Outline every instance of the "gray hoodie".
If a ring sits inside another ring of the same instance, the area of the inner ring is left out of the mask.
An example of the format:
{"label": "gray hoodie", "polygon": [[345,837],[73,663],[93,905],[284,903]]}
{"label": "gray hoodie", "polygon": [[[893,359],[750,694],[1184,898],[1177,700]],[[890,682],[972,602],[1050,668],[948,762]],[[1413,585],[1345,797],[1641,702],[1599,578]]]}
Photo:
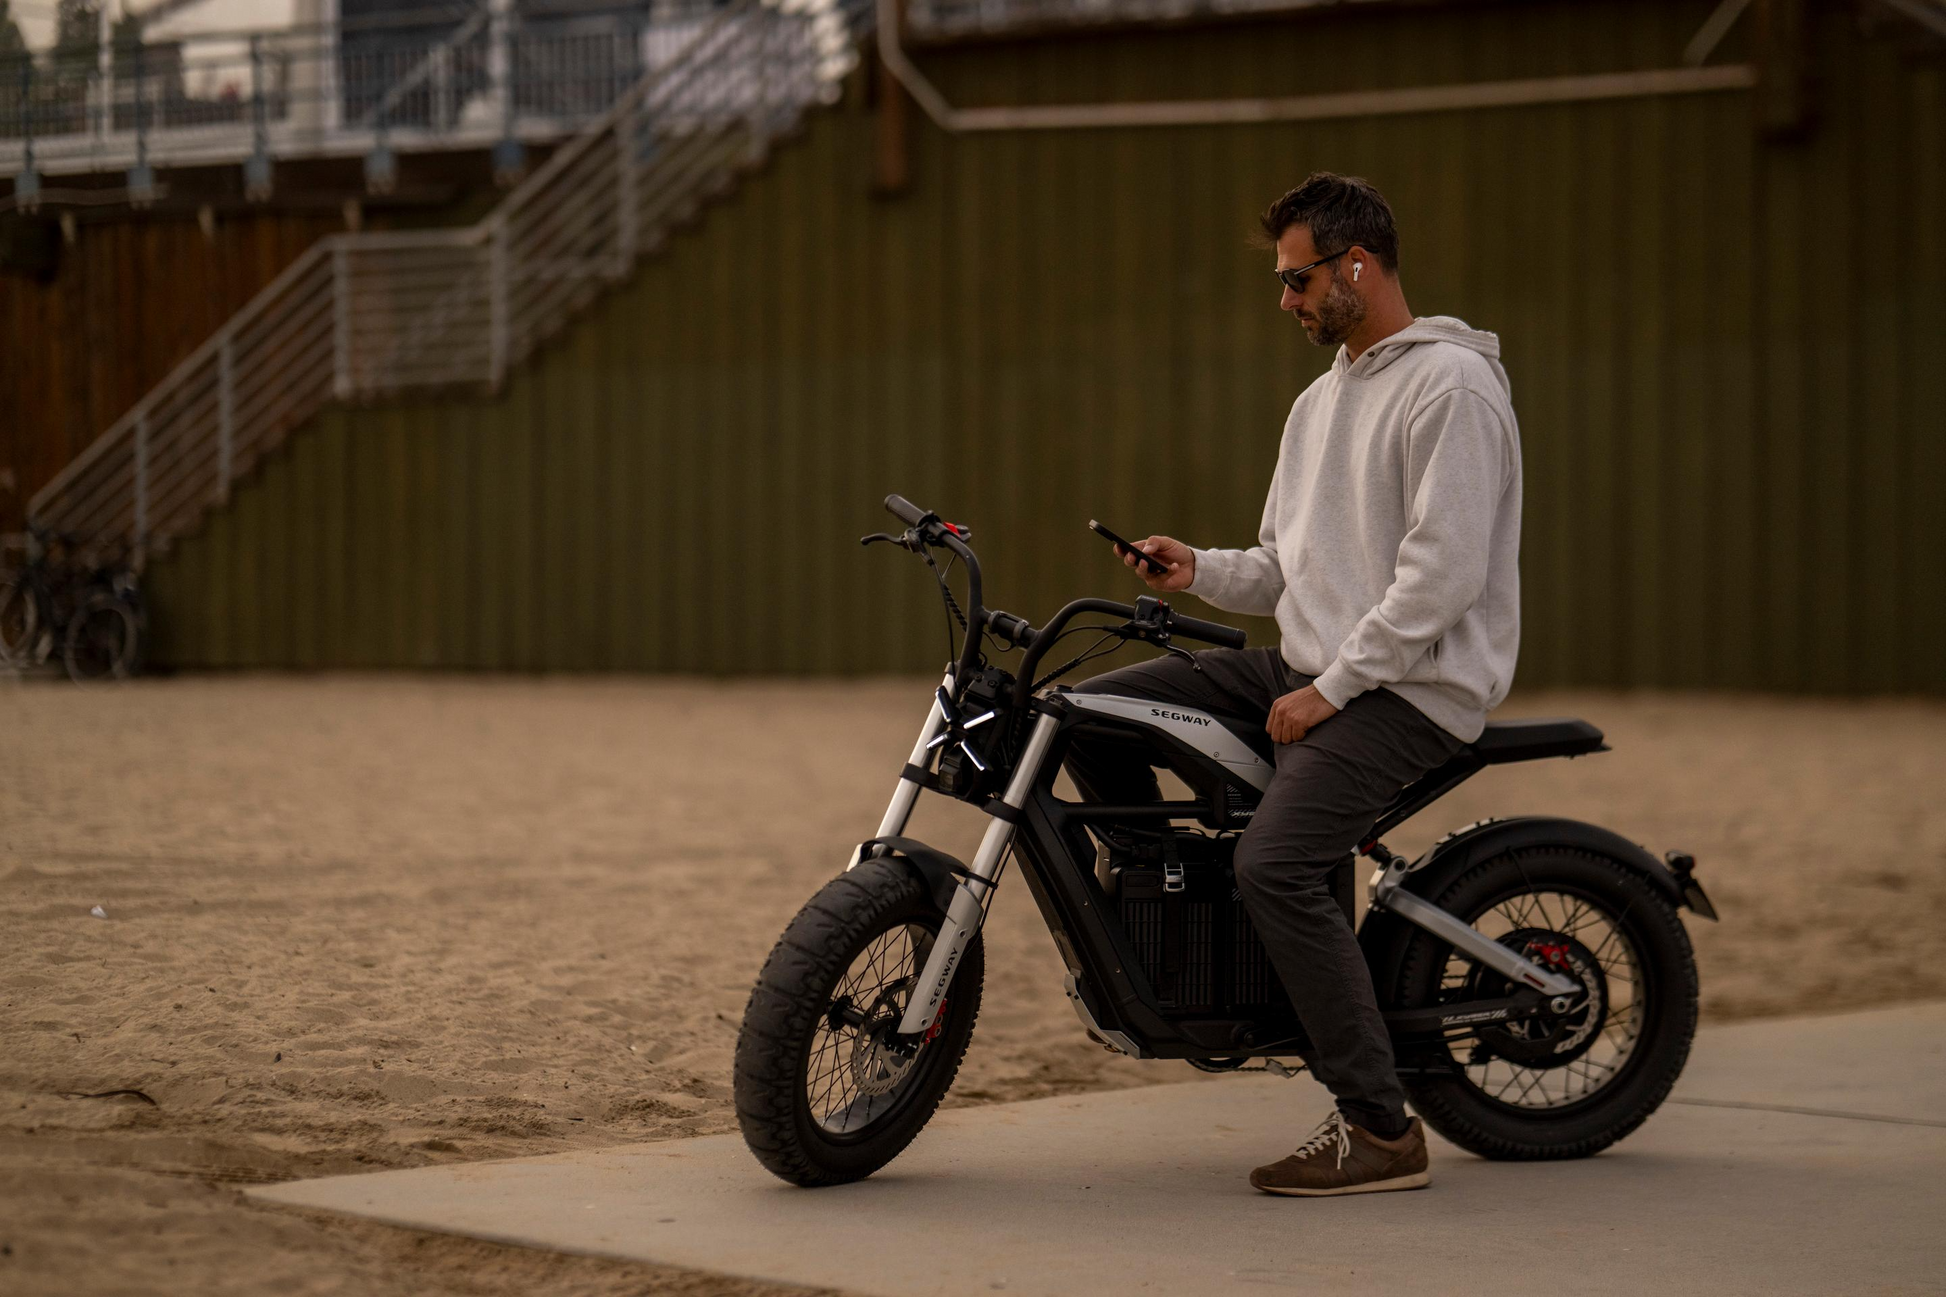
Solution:
{"label": "gray hoodie", "polygon": [[1192,592],[1221,610],[1277,616],[1283,658],[1338,709],[1367,689],[1388,687],[1462,741],[1478,738],[1488,712],[1505,698],[1513,676],[1519,637],[1518,555],[1521,501],[1521,464],[1517,427],[1497,338],[1449,317],[1425,317],[1348,362],[1346,352],[1295,401],[1287,421],[1255,548],[1196,550]]}

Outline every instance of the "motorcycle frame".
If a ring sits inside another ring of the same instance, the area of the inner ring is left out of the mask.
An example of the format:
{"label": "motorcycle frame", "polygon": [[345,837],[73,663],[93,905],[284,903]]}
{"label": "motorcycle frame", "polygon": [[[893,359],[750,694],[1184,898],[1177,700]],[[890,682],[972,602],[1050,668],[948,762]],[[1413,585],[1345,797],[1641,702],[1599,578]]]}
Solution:
{"label": "motorcycle frame", "polygon": [[[1213,801],[1167,802],[1148,807],[1110,807],[1064,802],[1053,787],[1074,731],[1103,721],[1054,691],[1033,699],[1024,720],[1026,737],[1003,792],[982,807],[992,818],[973,859],[955,874],[939,933],[899,1026],[901,1035],[916,1036],[933,1024],[970,941],[979,931],[1008,857],[1020,856],[1022,872],[1068,969],[1067,992],[1087,1030],[1109,1047],[1134,1057],[1207,1058],[1289,1055],[1303,1035],[1293,1018],[1283,1036],[1259,1034],[1262,1018],[1188,1020],[1164,1015],[1117,921],[1104,914],[1103,895],[1094,880],[1092,842],[1084,860],[1070,844],[1087,839],[1085,821],[1140,816],[1165,824],[1180,818],[1220,824],[1222,811]],[[1460,762],[1457,768],[1441,768],[1407,791],[1379,822],[1362,850],[1390,863],[1374,882],[1373,913],[1390,911],[1507,978],[1516,988],[1509,997],[1386,1015],[1395,1034],[1512,1020],[1553,1007],[1558,1013],[1581,988],[1573,980],[1536,965],[1458,918],[1401,887],[1407,864],[1378,845],[1377,836],[1485,765]],[[933,743],[949,726],[937,693],[873,842],[901,836],[929,776]],[[954,697],[958,663],[943,678],[941,693]],[[863,857],[867,844],[854,853],[849,869]]]}

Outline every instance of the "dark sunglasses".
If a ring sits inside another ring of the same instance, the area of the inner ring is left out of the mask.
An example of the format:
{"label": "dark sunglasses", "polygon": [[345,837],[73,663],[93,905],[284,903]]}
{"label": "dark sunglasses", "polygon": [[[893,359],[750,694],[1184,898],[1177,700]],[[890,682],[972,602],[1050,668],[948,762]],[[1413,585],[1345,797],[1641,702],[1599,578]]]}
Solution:
{"label": "dark sunglasses", "polygon": [[1274,271],[1277,278],[1293,292],[1302,295],[1309,272],[1322,265],[1340,258],[1350,251],[1348,247],[1338,253],[1320,258],[1304,266]]}

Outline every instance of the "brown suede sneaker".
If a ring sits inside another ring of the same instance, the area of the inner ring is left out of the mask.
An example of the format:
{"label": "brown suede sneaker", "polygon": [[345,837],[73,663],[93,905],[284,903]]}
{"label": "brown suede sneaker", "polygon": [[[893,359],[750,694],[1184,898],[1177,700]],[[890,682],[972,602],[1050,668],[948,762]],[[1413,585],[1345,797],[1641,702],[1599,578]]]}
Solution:
{"label": "brown suede sneaker", "polygon": [[1429,1184],[1428,1157],[1421,1120],[1414,1116],[1406,1133],[1395,1140],[1384,1140],[1347,1121],[1336,1109],[1317,1131],[1289,1157],[1254,1170],[1249,1178],[1252,1186],[1269,1193],[1293,1196],[1329,1196],[1423,1188]]}

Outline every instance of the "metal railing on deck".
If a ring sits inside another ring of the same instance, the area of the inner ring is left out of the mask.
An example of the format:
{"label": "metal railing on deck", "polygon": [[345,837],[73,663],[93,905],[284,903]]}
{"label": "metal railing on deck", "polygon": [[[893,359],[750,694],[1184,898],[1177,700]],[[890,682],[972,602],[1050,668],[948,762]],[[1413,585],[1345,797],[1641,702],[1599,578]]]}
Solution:
{"label": "metal railing on deck", "polygon": [[164,545],[187,531],[269,452],[326,403],[464,386],[492,387],[709,199],[726,189],[811,107],[835,98],[871,9],[813,0],[789,10],[755,0],[742,0],[695,25],[680,51],[635,83],[587,130],[556,152],[477,226],[453,231],[339,234],[314,245],[33,499],[29,514],[41,524],[91,540],[132,539],[142,546]]}
{"label": "metal railing on deck", "polygon": [[1368,4],[1384,0],[906,0],[906,26],[915,37],[938,39],[986,33],[1001,33],[1070,27],[1093,27],[1176,21],[1219,15],[1240,15],[1316,8],[1353,3]]}
{"label": "metal railing on deck", "polygon": [[645,73],[666,64],[722,6],[710,0],[615,0],[574,15],[528,17],[483,5],[410,8],[382,19],[333,26],[206,34],[114,46],[104,65],[93,49],[0,58],[0,175],[35,169],[44,174],[316,156],[355,156],[383,146],[410,149],[474,148],[503,139],[553,140],[597,118]]}

